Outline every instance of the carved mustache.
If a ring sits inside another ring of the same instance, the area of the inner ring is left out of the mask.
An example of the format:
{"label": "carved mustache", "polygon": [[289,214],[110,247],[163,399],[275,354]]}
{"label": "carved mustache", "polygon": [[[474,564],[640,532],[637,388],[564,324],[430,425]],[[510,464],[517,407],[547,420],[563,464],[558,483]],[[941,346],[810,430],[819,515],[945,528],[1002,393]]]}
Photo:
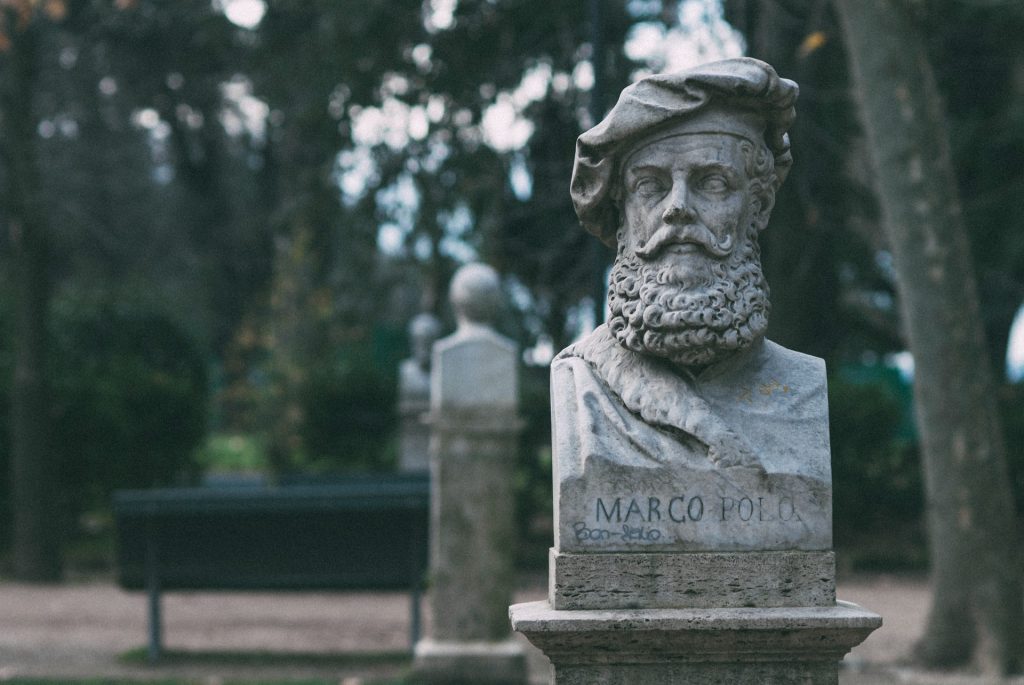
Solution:
{"label": "carved mustache", "polygon": [[647,241],[635,250],[636,255],[645,260],[652,258],[665,248],[672,245],[694,244],[716,257],[721,259],[727,257],[732,251],[734,241],[732,235],[728,234],[719,242],[716,237],[707,227],[702,224],[691,223],[684,225],[667,224],[658,229]]}

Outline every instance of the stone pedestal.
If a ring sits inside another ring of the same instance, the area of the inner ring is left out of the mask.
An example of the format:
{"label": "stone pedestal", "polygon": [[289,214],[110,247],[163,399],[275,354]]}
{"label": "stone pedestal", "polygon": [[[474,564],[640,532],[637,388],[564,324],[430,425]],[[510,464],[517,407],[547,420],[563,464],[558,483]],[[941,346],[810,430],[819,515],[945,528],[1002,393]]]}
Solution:
{"label": "stone pedestal", "polygon": [[655,685],[683,683],[690,685],[822,685],[838,683],[838,663],[843,655],[882,623],[880,617],[853,604],[841,602],[829,607],[801,607],[702,609],[586,610],[563,611],[552,609],[548,601],[512,605],[510,615],[514,629],[525,634],[552,662],[552,682],[558,685]]}
{"label": "stone pedestal", "polygon": [[552,549],[549,558],[549,600],[514,605],[509,609],[514,630],[521,632],[552,661],[554,685],[618,685],[674,683],[703,684],[837,684],[839,660],[882,622],[880,616],[835,598],[834,555],[831,551],[672,552],[571,554]]}
{"label": "stone pedestal", "polygon": [[416,644],[414,668],[417,681],[442,685],[523,685],[527,678],[523,646],[515,640],[471,642],[425,639]]}
{"label": "stone pedestal", "polygon": [[[399,406],[400,427],[399,446],[399,458],[398,471],[406,473],[428,472],[430,467],[429,453],[430,429],[426,421],[426,417],[429,411],[429,402],[426,396],[421,398],[403,396]],[[405,374],[403,368],[403,379]]]}
{"label": "stone pedestal", "polygon": [[432,482],[431,565],[429,602],[432,614],[432,637],[439,642],[466,641],[501,641],[509,637],[507,610],[513,586],[514,503],[511,488],[517,419],[509,414],[499,424],[492,415],[490,424],[482,417],[452,421],[450,417],[436,420],[433,427],[437,458],[433,460]]}
{"label": "stone pedestal", "polygon": [[506,615],[514,584],[513,557],[515,546],[513,480],[517,440],[521,422],[518,418],[517,351],[515,345],[484,324],[493,307],[481,307],[479,300],[494,296],[498,278],[486,267],[471,264],[455,275],[452,297],[460,320],[456,333],[435,343],[431,379],[431,569],[429,589],[431,635],[416,645],[413,670],[417,681],[437,683],[497,683],[519,685],[526,682],[526,660],[521,644],[513,640]]}
{"label": "stone pedestal", "polygon": [[414,669],[417,680],[435,683],[495,683],[518,685],[526,682],[526,663],[522,645],[510,639],[507,613],[514,583],[514,505],[511,486],[514,473],[514,452],[520,422],[513,412],[478,413],[449,411],[432,419],[434,457],[432,468],[431,570],[428,599],[432,628],[430,638],[422,640],[415,646]]}
{"label": "stone pedestal", "polygon": [[554,609],[710,608],[775,607],[828,607],[836,604],[834,552],[764,552],[625,553],[581,554],[560,552],[552,548],[549,561],[549,601]]}
{"label": "stone pedestal", "polygon": [[442,331],[440,323],[432,314],[422,313],[411,319],[408,329],[412,357],[402,361],[399,368],[398,411],[400,418],[399,462],[398,470],[402,472],[428,472],[430,467],[430,430],[424,419],[430,408],[430,368],[432,347]]}

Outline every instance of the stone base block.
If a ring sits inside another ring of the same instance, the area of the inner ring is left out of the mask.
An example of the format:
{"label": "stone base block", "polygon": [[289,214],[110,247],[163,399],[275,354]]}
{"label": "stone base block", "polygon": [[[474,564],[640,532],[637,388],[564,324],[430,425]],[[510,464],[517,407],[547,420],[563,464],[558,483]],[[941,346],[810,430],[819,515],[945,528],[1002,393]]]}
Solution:
{"label": "stone base block", "polygon": [[451,642],[423,639],[416,644],[414,652],[413,675],[415,682],[451,685],[524,685],[527,681],[527,668],[523,645],[512,639],[500,642]]}
{"label": "stone base block", "polygon": [[553,608],[559,610],[612,609],[780,607],[830,607],[835,605],[835,559],[832,551],[647,553],[564,553],[552,549],[550,553],[549,600]]}
{"label": "stone base block", "polygon": [[509,610],[514,629],[523,634],[552,661],[554,685],[665,685],[684,682],[693,685],[791,684],[812,685],[835,685],[838,681],[838,661],[881,624],[881,617],[850,603],[840,602],[830,607],[610,610],[555,611],[547,601],[513,605]]}

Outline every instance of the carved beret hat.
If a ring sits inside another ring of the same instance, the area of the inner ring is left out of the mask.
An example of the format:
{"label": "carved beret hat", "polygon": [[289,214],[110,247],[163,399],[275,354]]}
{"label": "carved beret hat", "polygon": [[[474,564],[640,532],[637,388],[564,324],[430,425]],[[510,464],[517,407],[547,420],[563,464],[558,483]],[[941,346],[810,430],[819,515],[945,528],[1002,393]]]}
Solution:
{"label": "carved beret hat", "polygon": [[759,60],[744,57],[708,63],[688,70],[650,76],[626,87],[604,120],[578,138],[571,187],[571,195],[581,226],[613,247],[619,222],[612,194],[623,159],[638,145],[665,131],[686,124],[686,133],[731,133],[755,140],[760,137],[774,155],[778,183],[783,181],[792,163],[787,131],[795,117],[794,105],[798,94],[797,83],[779,77],[771,66]]}

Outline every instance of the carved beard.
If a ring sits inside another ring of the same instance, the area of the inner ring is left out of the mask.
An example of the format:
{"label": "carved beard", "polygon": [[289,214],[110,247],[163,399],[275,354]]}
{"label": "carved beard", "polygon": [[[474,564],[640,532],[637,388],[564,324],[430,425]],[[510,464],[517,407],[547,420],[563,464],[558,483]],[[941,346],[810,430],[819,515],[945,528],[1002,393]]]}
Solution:
{"label": "carved beard", "polygon": [[715,259],[705,254],[707,265],[700,273],[682,272],[668,260],[643,261],[633,253],[626,254],[623,240],[619,239],[619,250],[611,274],[609,290],[609,328],[619,343],[635,352],[662,357],[682,366],[706,366],[748,347],[766,331],[769,313],[768,288],[762,272],[755,228],[751,226],[741,244],[724,260]]}

